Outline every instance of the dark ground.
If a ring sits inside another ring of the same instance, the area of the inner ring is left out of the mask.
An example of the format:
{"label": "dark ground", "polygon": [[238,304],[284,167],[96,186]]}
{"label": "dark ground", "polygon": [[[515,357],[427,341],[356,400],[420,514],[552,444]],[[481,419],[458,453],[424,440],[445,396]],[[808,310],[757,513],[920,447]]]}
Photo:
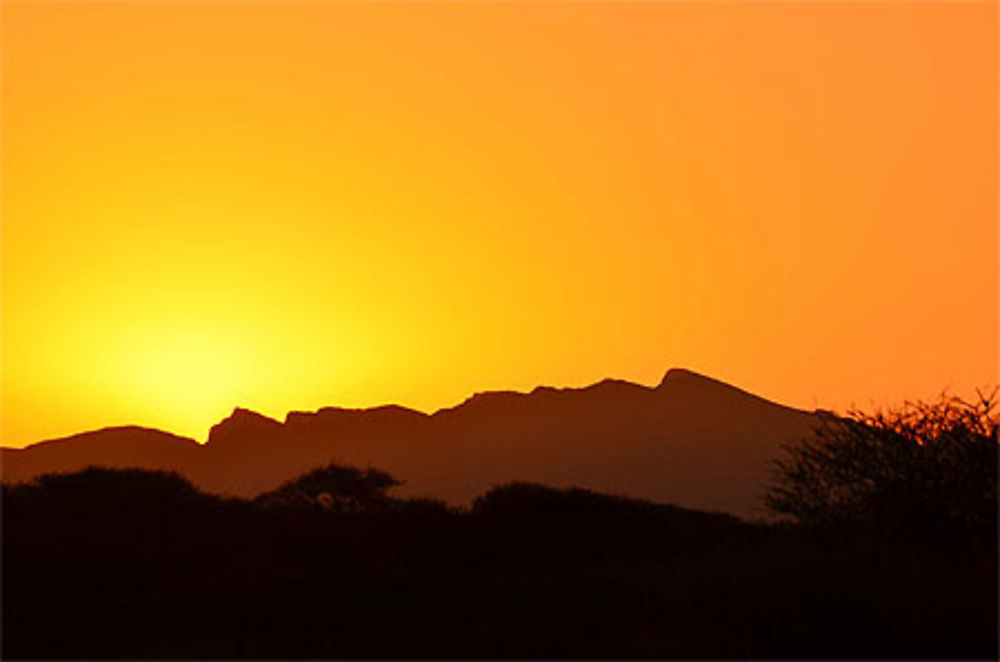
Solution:
{"label": "dark ground", "polygon": [[765,658],[997,658],[997,544],[995,531],[986,536],[917,532],[908,538],[810,532],[797,527],[750,524],[731,517],[589,493],[515,484],[492,490],[469,511],[455,511],[439,503],[381,498],[325,508],[309,502],[228,501],[200,493],[177,476],[144,472],[91,470],[3,491],[3,658],[15,658]]}

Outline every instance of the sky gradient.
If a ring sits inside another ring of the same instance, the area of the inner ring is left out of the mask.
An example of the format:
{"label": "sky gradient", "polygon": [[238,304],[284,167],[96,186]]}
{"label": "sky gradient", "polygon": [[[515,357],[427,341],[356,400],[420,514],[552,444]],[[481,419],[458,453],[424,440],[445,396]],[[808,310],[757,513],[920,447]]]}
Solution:
{"label": "sky gradient", "polygon": [[279,417],[291,409],[400,403],[424,410],[454,405],[476,390],[589,384],[608,375],[654,385],[670,365],[692,368],[783,403],[804,408],[884,405],[994,384],[998,368],[997,3],[594,4],[46,3],[3,3],[2,444],[15,446],[107,425],[138,423],[202,439],[237,404]]}

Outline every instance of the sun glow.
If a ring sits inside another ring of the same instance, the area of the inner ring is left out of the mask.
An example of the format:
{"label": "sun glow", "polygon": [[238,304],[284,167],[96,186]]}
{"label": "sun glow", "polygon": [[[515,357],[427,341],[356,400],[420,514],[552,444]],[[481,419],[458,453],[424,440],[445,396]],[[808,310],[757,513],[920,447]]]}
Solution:
{"label": "sun glow", "polygon": [[[200,438],[236,404],[279,416],[289,409],[402,403],[427,410],[452,405],[477,389],[583,384],[609,375],[653,384],[669,365],[688,366],[793,405],[835,407],[931,396],[946,385],[961,390],[997,380],[997,41],[995,4],[609,4],[39,3],[3,2],[3,444],[15,446],[102,425],[140,422]],[[928,314],[927,302],[946,300],[948,315]]]}
{"label": "sun glow", "polygon": [[123,390],[119,397],[130,399],[133,407],[147,407],[172,420],[177,420],[185,427],[194,427],[210,411],[224,410],[230,404],[232,396],[252,384],[255,372],[253,368],[255,352],[247,343],[240,343],[240,333],[224,333],[218,326],[196,318],[171,320],[149,320],[149,329],[138,328],[122,331],[122,342],[112,354],[113,362],[108,366],[109,380]]}

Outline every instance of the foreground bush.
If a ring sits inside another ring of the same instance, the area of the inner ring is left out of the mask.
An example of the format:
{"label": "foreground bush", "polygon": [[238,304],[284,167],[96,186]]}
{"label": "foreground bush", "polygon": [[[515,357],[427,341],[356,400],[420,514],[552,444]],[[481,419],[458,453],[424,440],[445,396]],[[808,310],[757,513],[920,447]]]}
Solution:
{"label": "foreground bush", "polygon": [[996,392],[971,403],[952,397],[942,397],[938,402],[909,404],[899,409],[869,414],[854,411],[846,418],[828,416],[815,437],[788,447],[788,457],[776,462],[776,481],[766,497],[766,505],[776,513],[790,515],[801,524],[827,529],[863,531],[904,537],[967,534],[995,537],[997,522],[998,421]]}

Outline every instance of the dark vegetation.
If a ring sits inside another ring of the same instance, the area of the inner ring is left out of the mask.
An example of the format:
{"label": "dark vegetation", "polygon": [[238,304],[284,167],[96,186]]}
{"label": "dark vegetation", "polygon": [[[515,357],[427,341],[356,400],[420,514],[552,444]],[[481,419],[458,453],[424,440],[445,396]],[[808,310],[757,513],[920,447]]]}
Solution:
{"label": "dark vegetation", "polygon": [[826,416],[814,435],[787,448],[787,457],[775,461],[776,479],[764,500],[772,511],[793,516],[800,524],[813,529],[895,537],[912,541],[926,535],[934,539],[944,536],[997,535],[998,428],[996,391],[972,403],[944,395],[937,403],[914,403],[897,410],[875,413],[853,412],[846,418]]}
{"label": "dark vegetation", "polygon": [[988,398],[976,406],[952,401],[881,415],[831,419],[817,440],[793,446],[780,465],[767,503],[790,520],[767,524],[581,490],[559,490],[520,482],[500,486],[481,496],[469,510],[455,510],[435,501],[396,499],[389,492],[398,481],[383,472],[328,465],[249,502],[202,494],[177,474],[93,468],[76,474],[50,475],[3,491],[3,658],[437,658],[814,657],[997,658],[996,418]]}

